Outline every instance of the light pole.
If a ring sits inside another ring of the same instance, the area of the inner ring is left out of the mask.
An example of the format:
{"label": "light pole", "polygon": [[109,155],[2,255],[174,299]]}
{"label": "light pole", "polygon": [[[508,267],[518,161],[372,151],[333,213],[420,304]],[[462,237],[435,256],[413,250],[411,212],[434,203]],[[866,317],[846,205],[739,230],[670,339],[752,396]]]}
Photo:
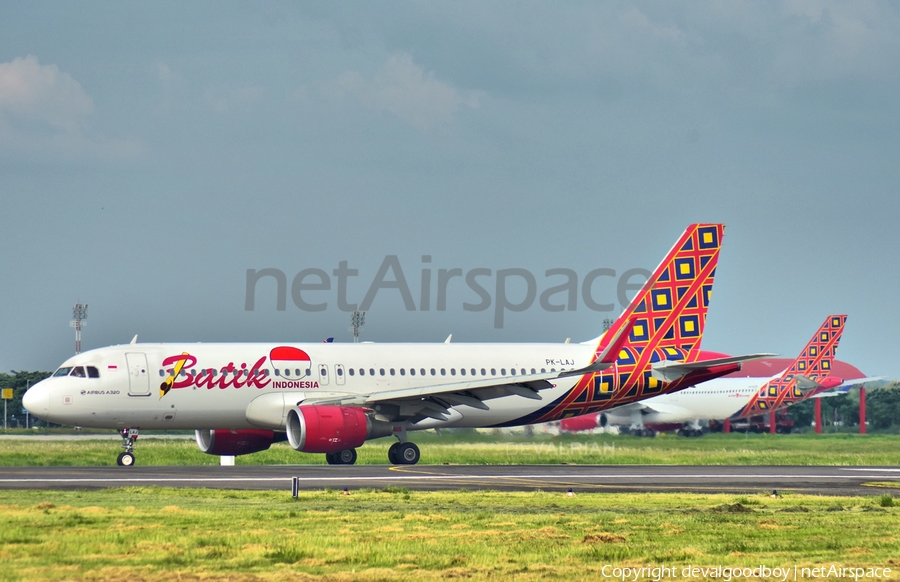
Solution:
{"label": "light pole", "polygon": [[75,354],[81,354],[81,332],[82,328],[86,323],[88,304],[82,304],[79,302],[74,305],[73,310],[73,319],[70,323],[70,326],[75,328]]}
{"label": "light pole", "polygon": [[364,327],[366,311],[353,311],[351,319],[352,325],[351,330],[354,336],[354,343],[358,343],[359,339],[360,328]]}

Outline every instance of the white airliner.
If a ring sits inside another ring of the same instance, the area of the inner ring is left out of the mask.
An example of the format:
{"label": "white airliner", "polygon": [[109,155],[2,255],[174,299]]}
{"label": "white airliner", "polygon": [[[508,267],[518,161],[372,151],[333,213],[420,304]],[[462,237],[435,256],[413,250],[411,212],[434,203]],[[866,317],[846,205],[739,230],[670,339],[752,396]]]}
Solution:
{"label": "white airliner", "polygon": [[[795,360],[782,373],[764,378],[744,377],[729,377],[717,378],[698,386],[614,408],[597,415],[594,426],[627,426],[633,434],[646,436],[653,433],[653,428],[662,425],[674,426],[683,425],[680,434],[691,436],[702,434],[701,421],[728,419],[735,420],[769,412],[823,392],[843,386],[843,380],[830,376],[847,316],[836,314],[827,317]],[[591,423],[583,419],[577,422],[573,420],[562,422],[562,430],[586,430]],[[859,384],[860,379],[848,384]]]}
{"label": "white airliner", "polygon": [[741,362],[766,355],[706,358],[699,349],[723,232],[722,224],[690,225],[627,308],[603,336],[580,344],[351,344],[329,343],[289,344],[128,344],[92,350],[70,358],[49,378],[29,389],[22,402],[33,415],[54,423],[118,429],[124,438],[118,465],[134,464],[134,446],[140,429],[195,429],[199,448],[212,455],[237,455],[260,451],[285,438],[299,452],[325,453],[330,464],[353,464],[357,458],[355,448],[367,440],[392,435],[398,438],[388,453],[390,463],[415,464],[420,458],[419,449],[406,438],[409,431],[441,427],[484,427],[529,424],[594,412],[680,389],[738,370]]}

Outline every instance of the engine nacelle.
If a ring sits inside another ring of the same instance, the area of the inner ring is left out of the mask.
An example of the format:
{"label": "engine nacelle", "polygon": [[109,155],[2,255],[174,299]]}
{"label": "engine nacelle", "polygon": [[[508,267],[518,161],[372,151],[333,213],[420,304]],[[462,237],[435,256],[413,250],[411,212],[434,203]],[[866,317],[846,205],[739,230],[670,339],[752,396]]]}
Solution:
{"label": "engine nacelle", "polygon": [[598,428],[600,420],[599,415],[595,413],[596,414],[588,414],[560,420],[560,430],[568,432],[573,432],[588,431]]}
{"label": "engine nacelle", "polygon": [[196,430],[195,435],[198,446],[202,452],[213,455],[230,456],[249,454],[266,450],[274,443],[284,441],[284,435],[276,435],[274,431],[253,429],[245,430],[229,430],[225,429],[207,430]]}
{"label": "engine nacelle", "polygon": [[367,439],[391,435],[392,429],[390,423],[375,420],[369,417],[363,409],[355,407],[328,405],[297,406],[287,413],[287,437],[290,444],[297,451],[312,453],[332,453],[361,446]]}
{"label": "engine nacelle", "polygon": [[627,426],[631,424],[633,419],[631,415],[627,415],[617,414],[613,411],[612,413],[609,412],[601,413],[598,420],[598,424],[602,427],[613,426]]}

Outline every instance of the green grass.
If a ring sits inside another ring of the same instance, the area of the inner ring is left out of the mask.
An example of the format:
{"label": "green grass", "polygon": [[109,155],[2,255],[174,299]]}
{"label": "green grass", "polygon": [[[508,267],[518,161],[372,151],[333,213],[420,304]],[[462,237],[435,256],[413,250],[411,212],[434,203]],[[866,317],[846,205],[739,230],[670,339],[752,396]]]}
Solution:
{"label": "green grass", "polygon": [[[900,465],[900,436],[884,435],[774,435],[712,434],[699,438],[687,438],[665,435],[653,438],[607,435],[565,435],[557,437],[541,434],[529,438],[522,435],[485,434],[468,431],[438,435],[429,431],[410,435],[422,450],[422,463],[437,464],[678,464],[711,465],[743,464],[758,465]],[[113,465],[120,449],[118,441],[106,440],[68,441],[0,440],[0,466]],[[145,438],[138,440],[136,454],[140,465],[193,465],[218,464],[218,458],[201,453],[192,440],[160,440]],[[285,443],[278,443],[266,451],[237,458],[237,464],[325,464],[324,455],[297,453]],[[358,449],[360,464],[387,464],[387,448],[396,440],[388,437],[367,443]]]}
{"label": "green grass", "polygon": [[900,507],[881,507],[881,497],[840,497],[744,495],[632,494],[581,493],[569,498],[562,493],[434,492],[357,490],[344,495],[337,491],[303,492],[294,500],[287,493],[145,488],[129,488],[90,492],[19,491],[5,496],[0,507],[0,580],[300,580],[323,576],[330,580],[416,580],[442,578],[544,580],[601,579],[603,565],[785,567],[830,565],[894,568],[894,579],[900,570]]}

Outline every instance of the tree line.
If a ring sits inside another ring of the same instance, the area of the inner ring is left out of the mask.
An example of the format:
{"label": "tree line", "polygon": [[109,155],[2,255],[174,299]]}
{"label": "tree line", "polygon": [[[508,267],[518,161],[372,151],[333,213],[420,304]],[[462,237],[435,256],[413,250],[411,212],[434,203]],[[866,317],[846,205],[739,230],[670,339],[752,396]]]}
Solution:
{"label": "tree line", "polygon": [[[867,429],[876,431],[900,433],[900,382],[891,382],[878,387],[866,389],[866,413]],[[823,427],[859,427],[860,389],[854,388],[848,392],[837,396],[821,398],[822,416]],[[792,406],[787,410],[797,428],[810,427],[814,421],[814,399],[808,399]]]}

